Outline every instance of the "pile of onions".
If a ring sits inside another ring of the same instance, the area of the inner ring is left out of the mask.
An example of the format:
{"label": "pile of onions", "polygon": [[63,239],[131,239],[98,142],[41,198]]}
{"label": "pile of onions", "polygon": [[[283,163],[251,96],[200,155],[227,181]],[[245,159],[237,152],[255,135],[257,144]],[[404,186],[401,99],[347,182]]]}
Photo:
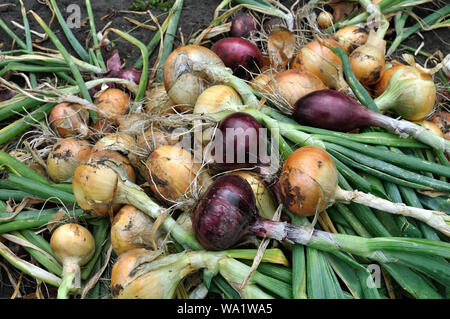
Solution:
{"label": "pile of onions", "polygon": [[99,109],[98,115],[99,119],[104,118],[114,121],[118,118],[126,114],[130,98],[128,94],[122,90],[115,88],[108,88],[99,94],[96,98],[94,102],[95,106]]}
{"label": "pile of onions", "polygon": [[213,45],[212,50],[215,53],[221,58],[225,65],[231,69],[235,75],[241,78],[248,79],[249,77],[249,72],[257,73],[262,68],[263,64],[263,57],[261,52],[258,47],[249,41],[248,40],[236,37],[228,37],[230,38],[225,38],[218,41]]}
{"label": "pile of onions", "polygon": [[383,75],[385,66],[385,50],[386,42],[377,36],[373,28],[370,32],[365,44],[360,46],[353,50],[349,56],[350,65],[354,74],[361,84],[367,87],[377,83]]}
{"label": "pile of onions", "polygon": [[368,31],[364,28],[351,25],[353,26],[347,26],[340,29],[335,33],[335,37],[338,42],[347,53],[351,53],[353,50],[362,45],[365,44],[368,38]]}
{"label": "pile of onions", "polygon": [[[334,53],[325,45],[318,40],[313,40],[303,47],[297,54],[291,66],[292,69],[297,69],[310,72],[317,76],[327,87],[338,90],[347,89],[348,85],[345,81],[343,74],[343,70],[342,63],[339,57]],[[331,38],[325,38],[321,40],[328,45],[337,47],[341,47],[338,42]]]}
{"label": "pile of onions", "polygon": [[87,160],[91,152],[91,146],[88,141],[70,137],[63,139],[55,143],[47,158],[47,172],[51,180],[57,183],[71,183],[75,169],[82,162]]}
{"label": "pile of onions", "polygon": [[292,116],[299,124],[331,130],[348,132],[360,127],[371,126],[378,126],[395,133],[413,137],[422,142],[436,149],[441,150],[449,155],[450,151],[450,142],[442,139],[424,128],[405,120],[397,120],[373,111],[361,105],[357,101],[342,93],[332,90],[320,90],[308,94],[296,102],[292,111]]}
{"label": "pile of onions", "polygon": [[58,104],[54,107],[50,113],[49,118],[49,123],[51,128],[56,132],[63,138],[72,136],[87,137],[89,134],[89,129],[88,125],[89,121],[89,114],[87,110],[83,108],[80,104],[74,103],[63,102]]}
{"label": "pile of onions", "polygon": [[379,96],[374,100],[379,109],[383,111],[391,110],[408,120],[414,121],[423,119],[431,112],[435,104],[436,98],[436,86],[430,75],[421,72],[417,67],[398,64],[387,70],[386,75],[382,77],[380,82],[376,87],[376,91]]}
{"label": "pile of onions", "polygon": [[[251,234],[288,242],[307,244],[312,233],[299,226],[268,220],[259,216],[256,206],[255,198],[251,187],[247,181],[241,177],[233,174],[228,174],[219,177],[213,182],[197,203],[192,212],[192,223],[196,238],[207,250],[223,250],[234,246],[240,242],[244,236]],[[450,222],[450,218],[441,212],[426,210],[393,203],[375,196],[357,191],[351,192],[340,189],[337,185],[337,172],[331,157],[322,149],[315,147],[303,147],[293,152],[284,166],[279,182],[280,190],[280,196],[282,203],[294,213],[304,216],[310,216],[320,212],[337,201],[347,202],[352,201],[394,214],[401,214],[416,218],[450,236],[450,226],[445,222]]]}
{"label": "pile of onions", "polygon": [[[128,250],[139,248],[155,248],[160,247],[164,239],[164,235],[160,230],[156,230],[153,234],[153,222],[151,218],[131,205],[124,205],[115,216],[111,224],[110,237],[113,249],[117,256]],[[154,243],[157,247],[152,247]]]}
{"label": "pile of onions", "polygon": [[62,281],[58,290],[58,299],[67,299],[67,295],[70,288],[81,289],[80,272],[80,267],[89,262],[93,255],[95,250],[95,242],[93,237],[89,230],[79,224],[69,223],[58,227],[53,233],[50,240],[50,246],[55,258],[63,264]]}

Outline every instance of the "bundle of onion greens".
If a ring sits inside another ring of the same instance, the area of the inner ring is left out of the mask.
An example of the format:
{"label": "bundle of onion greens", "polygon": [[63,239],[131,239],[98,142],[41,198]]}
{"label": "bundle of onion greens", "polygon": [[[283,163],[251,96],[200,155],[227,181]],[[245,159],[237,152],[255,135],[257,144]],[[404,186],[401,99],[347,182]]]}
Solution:
{"label": "bundle of onion greens", "polygon": [[[449,26],[444,19],[450,12],[450,5],[440,7],[418,22],[413,19],[418,2],[411,0],[304,2],[253,0],[221,1],[209,26],[179,43],[175,41],[184,0],[176,0],[162,24],[149,12],[157,28],[148,46],[142,42],[140,33],[106,26],[100,33],[90,0],[85,1],[92,41],[85,46],[75,37],[55,0],[47,3],[62,32],[58,33],[36,12],[28,11],[20,0],[25,40],[0,19],[0,28],[19,46],[18,50],[0,51],[0,259],[14,288],[13,297],[60,298],[180,299],[237,298],[262,299],[324,299],[447,298],[450,285],[450,204],[450,142],[432,119],[433,112],[444,112],[448,102],[447,58],[407,47],[403,42],[418,32]],[[120,40],[138,47],[140,54],[129,68],[114,48]],[[32,17],[56,50],[38,44],[28,18]],[[418,53],[420,58],[405,54],[400,48]],[[130,19],[139,28],[152,26]],[[65,48],[60,37],[64,37],[72,48]]]}

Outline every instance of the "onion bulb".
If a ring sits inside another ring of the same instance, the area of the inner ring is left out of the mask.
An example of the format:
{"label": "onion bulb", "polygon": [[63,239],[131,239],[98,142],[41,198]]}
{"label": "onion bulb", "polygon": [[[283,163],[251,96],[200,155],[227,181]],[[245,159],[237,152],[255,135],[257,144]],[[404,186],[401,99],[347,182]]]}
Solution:
{"label": "onion bulb", "polygon": [[[153,222],[151,218],[131,205],[124,205],[115,216],[111,224],[110,236],[113,249],[117,256],[126,251],[136,248],[152,248],[153,246],[152,236]],[[156,245],[155,249],[160,246],[164,238],[164,234],[160,230],[156,230],[153,236]]]}
{"label": "onion bulb", "polygon": [[88,123],[89,119],[89,114],[87,110],[83,108],[80,104],[74,103],[63,102],[58,104],[54,107],[50,113],[49,118],[49,123],[51,128],[56,132],[63,138],[73,136],[86,137],[89,133]]}
{"label": "onion bulb", "polygon": [[128,94],[122,90],[115,88],[108,88],[97,96],[94,102],[96,106],[100,111],[98,115],[99,118],[106,118],[111,120],[116,121],[117,118],[126,114],[128,105],[130,101],[130,98]]}
{"label": "onion bulb", "polygon": [[80,267],[86,264],[92,257],[95,251],[95,242],[93,237],[89,230],[79,224],[69,223],[58,227],[53,233],[50,240],[50,247],[56,259],[62,263],[63,267],[62,277],[62,282],[58,290],[58,299],[67,299],[67,294],[69,289],[72,288],[72,282],[74,288],[81,288],[80,277]]}
{"label": "onion bulb", "polygon": [[267,219],[272,219],[274,214],[276,210],[276,202],[273,196],[272,191],[266,186],[264,182],[257,174],[247,171],[241,170],[243,171],[233,171],[231,174],[237,175],[242,177],[248,182],[252,189],[255,197],[256,203],[256,207],[260,216]]}
{"label": "onion bulb", "polygon": [[164,64],[164,86],[168,95],[175,105],[194,105],[197,98],[200,94],[208,85],[204,78],[191,69],[187,60],[210,65],[220,66],[224,67],[224,64],[220,58],[211,50],[202,46],[192,45],[186,45],[176,49],[169,55]]}
{"label": "onion bulb", "polygon": [[262,73],[255,77],[250,81],[250,86],[255,90],[261,93],[266,93],[267,91],[267,86],[271,80],[271,76],[270,76],[266,73]]}
{"label": "onion bulb", "polygon": [[196,179],[200,169],[200,163],[196,163],[191,153],[180,147],[175,145],[164,145],[159,147],[151,153],[146,162],[147,169],[146,172],[146,179],[149,184],[152,191],[158,198],[168,202],[176,200],[192,193],[197,183],[201,186],[208,181],[209,177],[206,173],[201,173]]}
{"label": "onion bulb", "polygon": [[199,95],[194,107],[193,113],[198,114],[210,114],[229,110],[236,111],[244,107],[241,99],[238,93],[234,89],[229,86],[225,85],[214,85],[204,90],[200,95]]}
{"label": "onion bulb", "polygon": [[236,76],[245,79],[249,79],[249,72],[257,72],[263,67],[263,57],[261,52],[258,47],[251,42],[245,39],[236,37],[230,37],[219,40],[215,43],[211,49],[215,53],[221,58],[225,65],[225,66],[230,68]]}
{"label": "onion bulb", "polygon": [[243,37],[245,38],[253,34],[254,34],[257,29],[257,22],[255,18],[250,13],[244,12],[242,12],[238,14],[232,19],[231,25],[230,34],[232,37]]}
{"label": "onion bulb", "polygon": [[385,50],[386,42],[378,37],[373,29],[369,32],[369,36],[365,44],[358,47],[349,55],[349,59],[352,70],[357,79],[365,86],[370,86],[377,83],[383,75],[385,66]]}
{"label": "onion bulb", "polygon": [[269,84],[269,91],[273,94],[275,98],[279,96],[287,102],[291,108],[300,98],[309,93],[317,90],[326,89],[325,84],[314,74],[308,71],[301,71],[296,69],[292,69],[276,74],[273,80]]}
{"label": "onion bulb", "polygon": [[[159,114],[164,113],[168,111],[171,111],[174,104],[169,97],[163,84],[158,84],[150,90],[148,94],[146,95],[147,101],[145,105],[145,109],[147,113],[152,114]],[[180,111],[184,111],[183,107]]]}
{"label": "onion bulb", "polygon": [[335,37],[338,42],[347,53],[351,53],[353,50],[362,45],[365,44],[368,38],[368,31],[364,28],[352,25],[351,26],[347,26],[340,29],[335,33]]}
{"label": "onion bulb", "polygon": [[[393,66],[388,74],[389,79],[381,80],[385,83],[387,81],[387,86],[383,93],[374,100],[379,109],[383,111],[391,110],[408,120],[415,121],[425,118],[432,110],[435,104],[436,98],[436,87],[433,80],[429,75],[424,73],[412,66]],[[379,86],[377,92],[381,91],[383,87]]]}
{"label": "onion bulb", "polygon": [[346,191],[338,187],[337,170],[332,158],[325,150],[315,146],[306,146],[298,149],[291,154],[285,163],[281,173],[279,181],[280,197],[282,203],[292,212],[301,216],[311,216],[324,210],[336,202],[347,202],[351,201],[383,211],[394,214],[398,214],[416,218],[439,230],[450,237],[450,226],[446,222],[450,222],[450,220],[444,213],[436,211],[431,211],[414,207],[405,206],[404,204],[393,203],[370,194],[363,193],[358,191]]}
{"label": "onion bulb", "polygon": [[47,172],[51,180],[57,183],[71,182],[76,168],[80,163],[87,160],[91,151],[91,146],[88,141],[74,138],[66,138],[55,143],[47,159]]}
{"label": "onion bulb", "polygon": [[318,16],[317,18],[317,22],[320,28],[324,29],[330,27],[333,23],[333,15],[330,13],[326,11],[321,11]]}
{"label": "onion bulb", "polygon": [[[344,79],[341,59],[327,47],[317,40],[313,40],[303,47],[297,54],[290,68],[310,72],[317,76],[327,87],[338,90],[347,89],[348,85]],[[325,38],[321,40],[332,46],[341,47],[338,42],[330,38]]]}

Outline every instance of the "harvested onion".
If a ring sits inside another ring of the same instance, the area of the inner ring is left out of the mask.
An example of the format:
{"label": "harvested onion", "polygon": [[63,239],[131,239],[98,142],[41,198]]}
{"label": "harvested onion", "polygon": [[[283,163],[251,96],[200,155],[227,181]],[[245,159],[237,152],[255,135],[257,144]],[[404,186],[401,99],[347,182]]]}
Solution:
{"label": "harvested onion", "polygon": [[204,90],[199,96],[195,104],[194,108],[193,113],[200,114],[210,114],[223,111],[229,110],[236,111],[244,107],[241,99],[238,93],[234,89],[229,86],[225,85],[214,85]]}
{"label": "harvested onion", "polygon": [[57,142],[53,147],[47,158],[47,172],[52,181],[59,183],[71,182],[76,168],[80,163],[87,160],[91,151],[91,146],[88,141],[74,138],[67,138]]}
{"label": "harvested onion", "polygon": [[56,105],[52,110],[49,116],[49,123],[52,129],[58,133],[58,135],[64,138],[65,137],[75,136],[84,137],[88,136],[89,132],[88,124],[89,118],[89,114],[87,110],[83,108],[80,104],[74,103],[63,102]]}
{"label": "harvested onion", "polygon": [[93,256],[95,249],[95,242],[93,237],[89,230],[79,224],[69,223],[58,227],[53,233],[50,240],[50,246],[55,258],[63,264],[62,282],[58,290],[58,299],[67,299],[68,290],[72,287],[72,282],[74,288],[81,288],[80,275],[80,267],[86,264]]}
{"label": "harvested onion", "polygon": [[368,38],[368,31],[364,28],[351,25],[353,26],[347,26],[338,30],[335,34],[336,39],[342,47],[347,53],[351,53],[353,50],[362,45],[365,44]]}
{"label": "harvested onion", "polygon": [[[303,47],[297,54],[291,67],[293,69],[297,69],[311,72],[319,78],[327,87],[338,90],[347,89],[348,85],[344,79],[341,59],[327,47],[317,40],[313,40]],[[320,40],[331,46],[341,47],[338,42],[330,38],[327,38]]]}
{"label": "harvested onion", "polygon": [[320,28],[324,29],[330,27],[333,23],[333,15],[330,13],[326,11],[321,11],[317,18],[317,22]]}
{"label": "harvested onion", "polygon": [[131,205],[124,205],[115,216],[111,224],[110,236],[113,249],[117,256],[126,251],[137,248],[152,248],[153,245],[152,236],[155,243],[159,248],[164,238],[164,234],[160,230],[156,230],[154,234],[152,234],[153,222],[151,218]]}
{"label": "harvested onion", "polygon": [[99,118],[106,118],[115,121],[119,117],[124,115],[127,111],[128,104],[130,101],[129,95],[122,90],[114,88],[108,88],[97,96],[94,102],[95,106],[100,110],[99,115],[98,113]]}

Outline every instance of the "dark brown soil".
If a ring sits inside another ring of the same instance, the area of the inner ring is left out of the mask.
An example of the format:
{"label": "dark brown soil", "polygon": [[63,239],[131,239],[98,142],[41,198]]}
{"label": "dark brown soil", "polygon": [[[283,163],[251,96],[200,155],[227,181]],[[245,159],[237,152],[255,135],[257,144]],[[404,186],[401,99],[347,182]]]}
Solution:
{"label": "dark brown soil", "polygon": [[[95,17],[97,30],[101,30],[110,21],[110,27],[114,27],[124,31],[129,31],[136,26],[124,18],[128,17],[152,25],[149,15],[143,15],[119,12],[122,10],[127,10],[134,0],[93,0],[92,4]],[[218,0],[185,0],[180,22],[180,30],[177,34],[175,46],[179,45],[183,38],[186,42],[193,34],[207,26],[212,19],[216,7],[222,1]],[[424,38],[422,40],[417,34],[404,43],[417,49],[424,40],[423,50],[430,53],[441,50],[444,55],[449,53],[450,44],[450,28],[446,28],[422,33]],[[90,29],[87,19],[87,12],[83,0],[58,0],[58,4],[64,16],[70,15],[65,11],[69,4],[78,4],[81,9],[81,20],[85,22],[80,28],[71,30],[84,46],[88,41],[91,46],[89,37]],[[22,25],[22,18],[18,0],[3,0],[0,4],[0,16],[11,29],[18,35],[23,38],[23,31],[11,24],[12,19]],[[140,49],[114,34],[110,33],[110,38],[114,43],[114,48],[118,49],[122,59],[126,60],[128,66],[132,65],[140,55]],[[51,17],[51,12],[43,1],[31,0],[23,0],[27,10],[33,10],[45,21],[49,24]],[[13,291],[5,271],[0,269],[0,298],[8,298]],[[438,0],[425,6],[428,9],[414,10],[415,13],[422,17],[429,14],[432,10],[450,3],[450,0]],[[148,43],[155,32],[139,28],[130,33],[144,43]],[[9,50],[18,46],[12,46],[12,41],[4,31],[0,29],[0,50]],[[57,33],[63,44],[74,55],[70,45],[66,40],[56,19],[52,23],[52,30]],[[156,16],[161,24],[167,14],[160,10],[152,8],[152,13]],[[28,16],[31,28],[36,31],[43,32],[30,13]],[[40,45],[52,48],[55,46],[48,40]],[[294,1],[280,1],[289,7]],[[157,56],[157,52],[152,55],[151,66]],[[3,5],[9,3],[14,5],[8,6]],[[414,23],[411,18],[409,24]],[[395,55],[400,58],[400,53]],[[0,257],[0,262],[5,262]],[[106,58],[107,53],[103,52]]]}

